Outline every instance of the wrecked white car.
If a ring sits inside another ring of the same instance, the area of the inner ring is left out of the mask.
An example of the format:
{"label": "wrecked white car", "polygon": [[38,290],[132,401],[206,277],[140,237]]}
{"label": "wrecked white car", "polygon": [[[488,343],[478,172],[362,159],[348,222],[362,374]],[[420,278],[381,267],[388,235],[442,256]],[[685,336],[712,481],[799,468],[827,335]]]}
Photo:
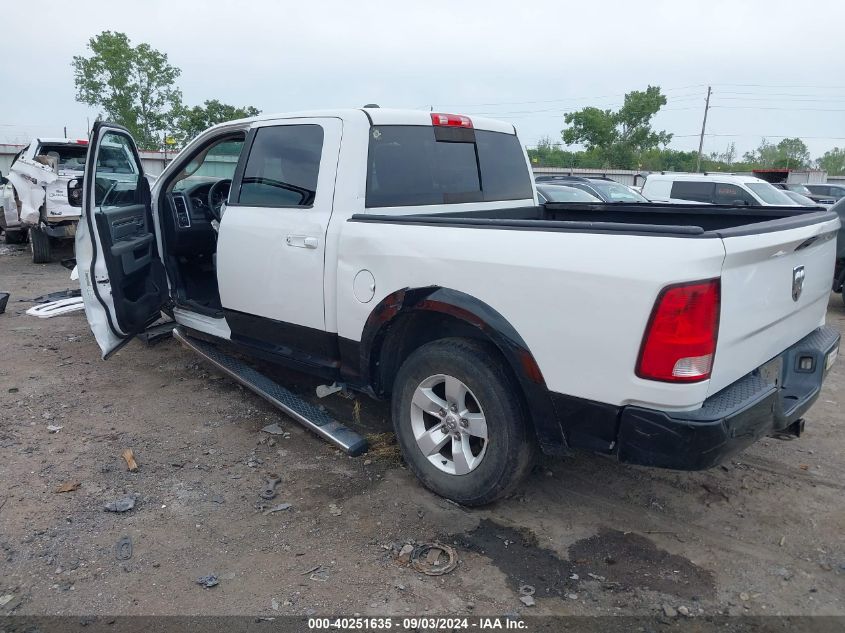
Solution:
{"label": "wrecked white car", "polygon": [[[79,210],[68,203],[67,185],[70,180],[80,177],[84,170],[88,141],[62,138],[37,138],[32,141],[15,156],[4,184],[0,190],[0,205],[3,209],[3,225],[6,243],[21,243],[29,239],[34,263],[45,263],[51,261],[52,239],[74,238],[79,217]],[[114,181],[137,178],[134,161],[130,161],[123,147],[103,147],[108,154],[106,163]]]}

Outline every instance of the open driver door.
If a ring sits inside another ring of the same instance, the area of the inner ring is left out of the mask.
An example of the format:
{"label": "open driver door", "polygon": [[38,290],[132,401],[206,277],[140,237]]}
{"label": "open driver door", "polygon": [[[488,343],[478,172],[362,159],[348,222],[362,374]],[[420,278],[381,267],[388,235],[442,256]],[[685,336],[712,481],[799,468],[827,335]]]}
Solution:
{"label": "open driver door", "polygon": [[[159,318],[162,307],[168,298],[168,287],[164,267],[159,255],[152,214],[150,190],[135,143],[127,130],[119,125],[97,121],[91,133],[82,186],[82,212],[76,235],[76,256],[83,301],[88,322],[105,359]],[[68,200],[79,199],[78,182],[71,181],[68,186]]]}

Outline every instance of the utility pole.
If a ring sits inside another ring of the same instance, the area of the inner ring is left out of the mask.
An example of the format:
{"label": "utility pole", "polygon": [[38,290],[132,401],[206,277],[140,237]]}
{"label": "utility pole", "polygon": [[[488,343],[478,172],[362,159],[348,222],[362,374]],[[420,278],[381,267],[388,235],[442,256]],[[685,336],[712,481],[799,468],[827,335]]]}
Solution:
{"label": "utility pole", "polygon": [[711,87],[708,85],[706,100],[699,145],[696,172],[700,172],[704,137],[709,107],[709,102],[711,94]]}

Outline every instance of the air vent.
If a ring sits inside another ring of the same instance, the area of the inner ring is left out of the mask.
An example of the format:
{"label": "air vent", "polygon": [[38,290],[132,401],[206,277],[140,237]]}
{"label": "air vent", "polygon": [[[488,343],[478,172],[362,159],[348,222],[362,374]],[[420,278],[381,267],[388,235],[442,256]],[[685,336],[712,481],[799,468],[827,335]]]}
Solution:
{"label": "air vent", "polygon": [[187,203],[184,197],[180,195],[174,195],[173,199],[174,203],[177,221],[177,225],[181,228],[188,228],[191,226],[190,217],[188,210]]}

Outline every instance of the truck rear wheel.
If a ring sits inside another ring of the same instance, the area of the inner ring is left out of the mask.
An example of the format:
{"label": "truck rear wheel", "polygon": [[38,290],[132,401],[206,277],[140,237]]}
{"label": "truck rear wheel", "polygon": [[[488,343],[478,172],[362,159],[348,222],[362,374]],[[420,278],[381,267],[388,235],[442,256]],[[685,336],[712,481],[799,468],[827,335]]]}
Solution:
{"label": "truck rear wheel", "polygon": [[392,398],[392,416],[398,440],[406,462],[423,484],[435,493],[465,505],[482,505],[508,494],[522,479],[533,463],[536,444],[514,382],[493,347],[472,340],[452,338],[431,342],[415,350],[402,365],[395,380]]}
{"label": "truck rear wheel", "polygon": [[34,226],[29,229],[29,240],[32,253],[32,259],[33,263],[49,263],[51,260],[51,246],[49,236],[40,227]]}

